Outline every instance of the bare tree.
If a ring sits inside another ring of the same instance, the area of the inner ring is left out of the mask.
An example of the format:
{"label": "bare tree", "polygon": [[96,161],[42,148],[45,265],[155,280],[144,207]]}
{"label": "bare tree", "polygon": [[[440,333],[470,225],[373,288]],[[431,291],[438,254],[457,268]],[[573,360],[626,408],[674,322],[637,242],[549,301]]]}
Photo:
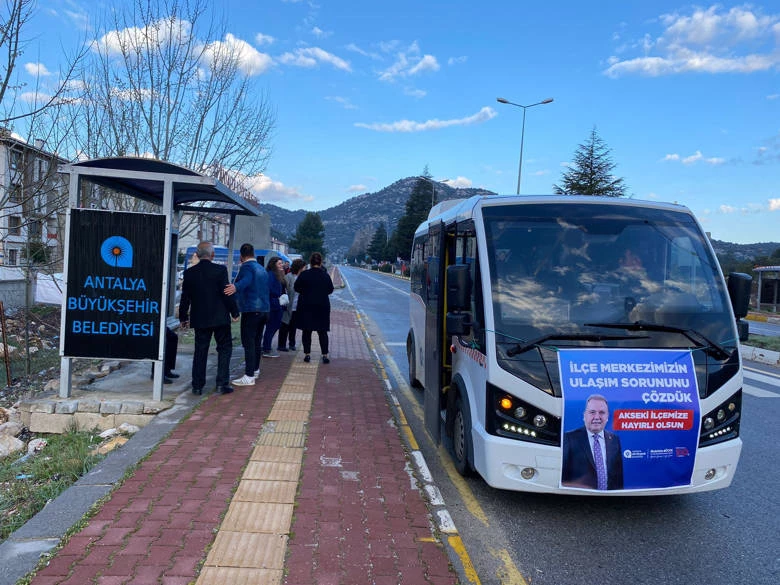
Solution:
{"label": "bare tree", "polygon": [[0,138],[3,152],[7,154],[9,172],[0,186],[0,224],[6,229],[0,230],[0,247],[4,250],[11,239],[17,247],[23,241],[22,256],[14,263],[27,269],[54,271],[61,269],[62,243],[60,237],[66,191],[57,172],[57,165],[65,161],[57,154],[72,126],[65,118],[77,94],[72,83],[86,49],[83,44],[69,55],[63,50],[63,65],[53,82],[47,82],[47,75],[37,74],[32,85],[20,80],[17,70],[23,60],[30,62],[25,53],[32,43],[28,30],[35,15],[36,0],[5,0],[0,8],[0,114]]}
{"label": "bare tree", "polygon": [[271,153],[270,142],[276,118],[262,91],[257,89],[252,69],[247,67],[247,57],[259,58],[260,54],[246,44],[233,38],[208,9],[211,4],[205,0],[133,1],[112,5],[102,35],[93,42],[83,80],[84,99],[75,110],[79,127],[72,148],[87,158],[134,155],[149,156],[179,164],[196,171],[217,174],[235,184],[245,184],[246,180],[263,172]]}
{"label": "bare tree", "polygon": [[15,74],[17,66],[31,40],[27,38],[28,26],[35,14],[36,0],[5,0],[0,11],[0,74],[0,126],[9,129],[14,121],[25,120],[41,114],[67,100],[66,96],[72,89],[72,80],[76,77],[77,68],[86,50],[83,46],[69,55],[64,51],[65,60],[54,87],[43,87],[40,76],[36,77],[35,87],[25,93],[26,100],[19,99],[27,84],[19,81]]}

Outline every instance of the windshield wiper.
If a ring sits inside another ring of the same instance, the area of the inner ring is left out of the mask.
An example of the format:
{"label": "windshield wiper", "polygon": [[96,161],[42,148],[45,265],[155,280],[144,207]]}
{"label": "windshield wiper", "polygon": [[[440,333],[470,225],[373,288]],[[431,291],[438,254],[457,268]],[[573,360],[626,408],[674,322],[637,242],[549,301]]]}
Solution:
{"label": "windshield wiper", "polygon": [[583,341],[598,342],[615,340],[638,339],[646,338],[649,336],[619,335],[578,334],[549,334],[531,340],[526,342],[517,344],[507,351],[507,356],[511,357],[525,352],[543,343],[554,340],[567,341]]}
{"label": "windshield wiper", "polygon": [[712,341],[704,335],[696,330],[666,325],[651,323],[643,321],[636,321],[634,322],[594,323],[587,323],[583,326],[596,327],[625,329],[631,331],[652,331],[676,333],[683,335],[714,358],[718,359],[727,359],[731,354],[720,344]]}

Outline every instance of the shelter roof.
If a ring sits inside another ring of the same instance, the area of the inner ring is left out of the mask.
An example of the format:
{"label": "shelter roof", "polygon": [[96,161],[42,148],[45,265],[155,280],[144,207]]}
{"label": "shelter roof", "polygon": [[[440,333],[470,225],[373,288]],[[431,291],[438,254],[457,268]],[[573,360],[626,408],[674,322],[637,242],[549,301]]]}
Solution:
{"label": "shelter roof", "polygon": [[171,181],[173,189],[173,209],[177,211],[195,211],[219,214],[258,216],[261,212],[257,206],[234,191],[218,179],[169,162],[156,159],[140,157],[114,157],[89,160],[60,166],[60,172],[77,173],[95,183],[117,191],[123,192],[148,202],[159,205],[163,205],[164,187],[165,181]]}

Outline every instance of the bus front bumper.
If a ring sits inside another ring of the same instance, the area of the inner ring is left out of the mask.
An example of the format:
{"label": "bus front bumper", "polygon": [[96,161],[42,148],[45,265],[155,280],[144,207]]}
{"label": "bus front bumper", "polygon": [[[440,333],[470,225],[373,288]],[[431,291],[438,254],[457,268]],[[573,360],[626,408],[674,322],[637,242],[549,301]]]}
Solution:
{"label": "bus front bumper", "polygon": [[561,448],[511,440],[491,435],[473,432],[475,468],[489,485],[496,488],[517,491],[579,495],[596,495],[605,496],[628,495],[632,496],[686,494],[727,488],[733,480],[743,443],[739,438],[712,446],[698,449],[690,484],[665,488],[616,490],[604,491],[561,487]]}

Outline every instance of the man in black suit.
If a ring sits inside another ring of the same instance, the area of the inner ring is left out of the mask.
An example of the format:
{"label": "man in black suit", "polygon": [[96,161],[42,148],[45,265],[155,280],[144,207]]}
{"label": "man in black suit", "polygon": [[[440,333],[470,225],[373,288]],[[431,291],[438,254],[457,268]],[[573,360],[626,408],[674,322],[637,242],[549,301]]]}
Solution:
{"label": "man in black suit", "polygon": [[229,281],[226,266],[213,264],[214,248],[210,242],[201,242],[197,247],[198,263],[184,271],[179,311],[179,316],[182,328],[191,325],[195,331],[194,353],[192,367],[192,391],[196,394],[201,394],[206,381],[206,369],[209,346],[213,335],[216,342],[218,361],[216,380],[217,387],[220,393],[225,394],[232,392],[233,388],[229,385],[229,371],[232,348],[231,319],[237,322],[239,314],[235,298],[224,293]]}
{"label": "man in black suit", "polygon": [[609,409],[607,401],[603,396],[593,394],[587,399],[583,417],[585,425],[565,434],[563,444],[563,464],[561,484],[565,486],[598,490],[614,490],[623,489],[623,468],[621,444],[618,436],[605,430],[609,417]]}

